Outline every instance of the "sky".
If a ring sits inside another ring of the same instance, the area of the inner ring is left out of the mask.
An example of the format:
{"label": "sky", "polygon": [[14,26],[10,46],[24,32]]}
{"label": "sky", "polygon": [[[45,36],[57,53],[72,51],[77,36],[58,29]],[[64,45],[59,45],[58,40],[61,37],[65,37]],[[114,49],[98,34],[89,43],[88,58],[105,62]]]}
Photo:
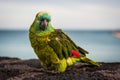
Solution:
{"label": "sky", "polygon": [[52,18],[51,24],[56,28],[66,29],[77,30],[120,30],[120,0],[0,0],[0,30],[28,30],[30,26],[33,22],[38,11],[43,11],[43,10],[48,12],[51,14]]}

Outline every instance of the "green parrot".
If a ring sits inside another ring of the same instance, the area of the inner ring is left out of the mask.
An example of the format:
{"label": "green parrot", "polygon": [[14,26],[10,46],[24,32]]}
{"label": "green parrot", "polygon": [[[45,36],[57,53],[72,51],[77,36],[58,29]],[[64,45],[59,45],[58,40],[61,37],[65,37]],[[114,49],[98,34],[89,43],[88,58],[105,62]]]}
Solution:
{"label": "green parrot", "polygon": [[29,30],[29,37],[31,44],[32,48],[33,46],[34,51],[38,57],[40,61],[40,63],[43,67],[48,68],[54,67],[55,70],[59,72],[65,72],[65,71],[67,67],[72,65],[78,62],[83,62],[91,64],[95,66],[99,66],[99,63],[96,62],[92,60],[87,58],[86,55],[87,53],[88,55],[88,52],[75,44],[61,29],[54,29],[52,25],[51,24],[51,17],[49,13],[48,12],[40,11],[42,12],[38,12],[34,21]]}

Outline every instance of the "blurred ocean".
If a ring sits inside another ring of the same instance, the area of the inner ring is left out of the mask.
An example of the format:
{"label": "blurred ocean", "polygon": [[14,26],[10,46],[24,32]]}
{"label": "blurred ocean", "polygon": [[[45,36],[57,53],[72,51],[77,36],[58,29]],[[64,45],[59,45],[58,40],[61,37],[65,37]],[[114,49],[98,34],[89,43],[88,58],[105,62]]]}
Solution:
{"label": "blurred ocean", "polygon": [[[120,62],[120,39],[117,38],[113,36],[113,32],[111,31],[73,31],[65,30],[67,31],[63,31],[67,33],[70,38],[71,36],[71,38],[75,43],[89,52],[90,53],[86,56],[94,60],[101,62]],[[0,31],[0,56],[17,57],[23,59],[30,59],[37,58],[37,56],[35,55],[33,50],[30,44],[29,40],[28,31]]]}

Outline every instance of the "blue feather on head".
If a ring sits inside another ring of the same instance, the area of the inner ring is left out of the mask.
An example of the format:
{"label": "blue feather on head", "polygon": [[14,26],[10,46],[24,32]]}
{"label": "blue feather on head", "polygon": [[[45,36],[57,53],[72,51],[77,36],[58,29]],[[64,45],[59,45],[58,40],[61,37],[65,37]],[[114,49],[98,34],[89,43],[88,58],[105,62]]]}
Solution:
{"label": "blue feather on head", "polygon": [[51,16],[46,13],[43,14],[39,17],[41,21],[44,19],[48,19],[46,20],[51,21]]}

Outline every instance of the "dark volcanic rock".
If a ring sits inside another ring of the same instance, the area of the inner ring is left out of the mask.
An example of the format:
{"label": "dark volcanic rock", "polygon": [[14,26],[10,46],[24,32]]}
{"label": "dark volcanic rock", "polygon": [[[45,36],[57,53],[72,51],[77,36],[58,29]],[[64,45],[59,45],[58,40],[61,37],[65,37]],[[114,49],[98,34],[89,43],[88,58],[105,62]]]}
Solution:
{"label": "dark volcanic rock", "polygon": [[39,65],[39,60],[35,59],[25,60],[21,60],[17,58],[1,57],[0,58],[0,80],[120,80],[120,63],[100,63],[103,64],[99,67],[94,67],[90,65],[82,63],[79,63],[70,67],[67,68],[66,72],[62,73],[60,73],[52,71],[47,70],[42,68],[40,64]]}

